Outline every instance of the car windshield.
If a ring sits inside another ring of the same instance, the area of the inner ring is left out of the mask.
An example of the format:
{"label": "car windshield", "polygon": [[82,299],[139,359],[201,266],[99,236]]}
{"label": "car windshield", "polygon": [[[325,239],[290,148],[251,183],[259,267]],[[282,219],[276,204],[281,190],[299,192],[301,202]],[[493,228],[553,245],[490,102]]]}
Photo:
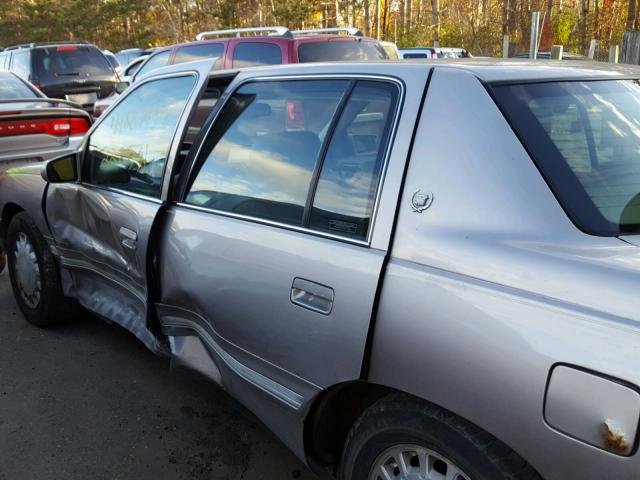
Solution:
{"label": "car windshield", "polygon": [[572,220],[585,232],[596,235],[640,234],[640,82],[632,80],[545,83],[494,87],[495,96],[550,186]]}
{"label": "car windshield", "polygon": [[38,98],[34,91],[32,90],[19,79],[13,75],[8,73],[0,73],[0,100],[22,99],[31,98]]}
{"label": "car windshield", "polygon": [[331,41],[329,42],[319,42],[303,43],[298,46],[299,62],[306,62],[345,61],[370,60],[380,60],[389,59],[383,48],[377,43],[369,41]]}
{"label": "car windshield", "polygon": [[79,78],[113,76],[113,69],[105,56],[96,47],[84,46],[65,45],[61,46],[35,49],[35,59],[41,82],[57,81],[57,79],[70,78],[68,79]]}

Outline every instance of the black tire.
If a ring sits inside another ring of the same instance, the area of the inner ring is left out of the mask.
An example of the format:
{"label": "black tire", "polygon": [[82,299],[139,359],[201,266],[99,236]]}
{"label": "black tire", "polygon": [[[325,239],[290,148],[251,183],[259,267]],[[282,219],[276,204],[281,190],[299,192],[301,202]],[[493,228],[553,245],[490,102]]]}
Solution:
{"label": "black tire", "polygon": [[503,443],[485,431],[448,411],[434,405],[406,395],[394,394],[379,401],[367,409],[353,426],[346,440],[338,476],[339,480],[369,480],[369,474],[377,460],[387,449],[400,445],[415,445],[430,450],[450,462],[472,480],[541,480],[540,476],[525,460]]}
{"label": "black tire", "polygon": [[[63,322],[74,316],[78,311],[77,303],[63,295],[58,267],[46,241],[29,215],[22,212],[15,215],[12,219],[8,229],[7,240],[7,250],[8,270],[15,299],[22,313],[29,322],[40,327],[49,327]],[[32,300],[33,305],[29,305],[22,295],[17,281],[16,270],[16,246],[17,240],[21,235],[25,236],[33,247],[37,261],[37,266],[39,271],[41,288],[38,301]]]}

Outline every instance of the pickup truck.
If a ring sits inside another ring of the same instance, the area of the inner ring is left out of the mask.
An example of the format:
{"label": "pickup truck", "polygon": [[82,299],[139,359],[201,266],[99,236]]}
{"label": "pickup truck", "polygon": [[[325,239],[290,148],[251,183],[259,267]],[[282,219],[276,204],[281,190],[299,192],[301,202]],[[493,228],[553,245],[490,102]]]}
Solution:
{"label": "pickup truck", "polygon": [[45,328],[73,316],[78,305],[131,331],[152,351],[210,377],[256,414],[273,432],[317,473],[345,480],[637,479],[640,465],[637,452],[640,411],[640,281],[640,70],[635,67],[471,61],[460,63],[326,63],[212,72],[212,62],[194,62],[158,69],[136,82],[91,129],[78,153],[9,173],[0,180],[0,235],[8,253],[8,268],[17,304],[28,321]]}

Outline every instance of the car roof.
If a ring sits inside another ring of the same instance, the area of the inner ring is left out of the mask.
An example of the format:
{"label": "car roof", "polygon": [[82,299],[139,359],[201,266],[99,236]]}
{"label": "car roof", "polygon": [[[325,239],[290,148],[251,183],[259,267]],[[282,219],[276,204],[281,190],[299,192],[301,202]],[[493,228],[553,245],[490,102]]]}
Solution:
{"label": "car roof", "polygon": [[163,49],[169,49],[176,50],[185,46],[204,45],[214,43],[224,43],[228,42],[241,43],[247,42],[254,43],[277,43],[290,42],[294,43],[323,42],[337,39],[348,41],[359,41],[376,42],[374,38],[363,36],[358,36],[335,34],[296,35],[294,30],[293,36],[271,35],[262,35],[238,37],[228,37],[212,38],[201,40],[197,40],[175,44],[165,47],[160,47]]}
{"label": "car roof", "polygon": [[[514,83],[571,80],[640,78],[640,66],[580,61],[535,61],[511,59],[475,59],[454,59],[424,60],[419,59],[354,62],[327,62],[291,64],[284,65],[252,67],[242,69],[242,76],[247,77],[256,76],[311,75],[353,75],[371,74],[376,75],[387,74],[393,77],[401,77],[405,75],[427,75],[430,68],[439,69],[450,69],[468,72],[488,83]],[[153,76],[170,73],[192,70],[194,66],[210,59],[161,67],[145,75]],[[211,72],[212,77],[219,74],[229,74],[228,70],[216,70]]]}

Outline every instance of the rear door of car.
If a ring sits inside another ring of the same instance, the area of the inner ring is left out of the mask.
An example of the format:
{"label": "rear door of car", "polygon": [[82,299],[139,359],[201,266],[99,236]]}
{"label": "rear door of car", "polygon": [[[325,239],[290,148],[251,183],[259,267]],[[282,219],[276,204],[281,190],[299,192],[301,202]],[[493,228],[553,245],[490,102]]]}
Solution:
{"label": "rear door of car", "polygon": [[[288,77],[241,82],[221,110],[182,185],[182,194],[167,212],[159,249],[158,276],[163,290],[157,312],[167,335],[199,335],[223,370],[224,385],[248,404],[263,408],[237,384],[236,375],[284,405],[296,411],[319,390],[333,384],[360,377],[375,296],[390,237],[391,224],[418,104],[402,107],[406,84],[390,77],[346,75]],[[410,95],[420,98],[426,79],[426,69],[424,77],[411,79]],[[381,197],[388,203],[380,214]]]}
{"label": "rear door of car", "polygon": [[168,181],[175,159],[180,156],[182,138],[195,103],[206,85],[212,61],[192,63],[185,71],[145,78],[131,88],[89,132],[81,162],[81,180],[76,183],[49,184],[46,200],[46,215],[54,237],[61,264],[71,272],[73,281],[67,293],[77,298],[88,309],[127,328],[139,337],[153,351],[160,347],[146,328],[148,295],[147,260],[149,240],[155,219],[168,193]]}

